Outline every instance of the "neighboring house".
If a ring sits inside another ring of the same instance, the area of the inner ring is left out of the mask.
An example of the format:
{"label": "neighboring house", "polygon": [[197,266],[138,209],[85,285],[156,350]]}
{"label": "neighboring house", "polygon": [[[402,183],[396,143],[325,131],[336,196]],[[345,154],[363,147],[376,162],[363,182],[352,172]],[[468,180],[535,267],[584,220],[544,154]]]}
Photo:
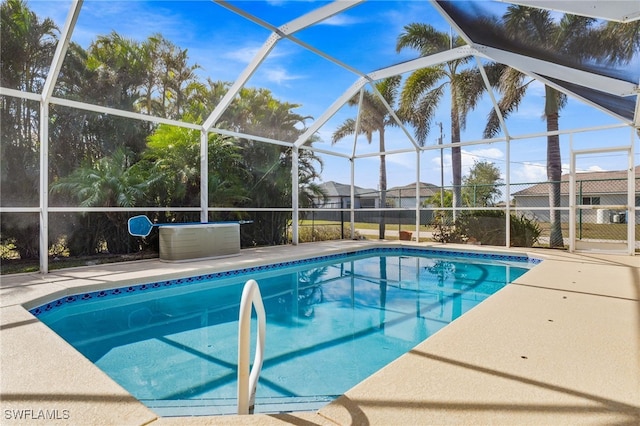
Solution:
{"label": "neighboring house", "polygon": [[[323,203],[321,199],[316,199],[316,206],[324,208],[350,208],[350,186],[332,181],[320,184],[320,186],[327,196],[327,200]],[[391,188],[386,191],[387,207],[412,208],[416,208],[416,186],[414,182],[410,184]],[[379,190],[362,188],[355,186],[355,201],[354,208],[377,208],[379,205]],[[429,183],[420,182],[420,204],[427,200],[440,191],[440,187]]]}
{"label": "neighboring house", "polygon": [[[329,181],[319,185],[327,196],[327,200],[316,199],[316,207],[327,210],[313,212],[307,217],[311,219],[333,220],[346,221],[343,212],[331,211],[331,209],[347,209],[351,207],[350,185]],[[387,207],[397,207],[415,209],[416,205],[416,183],[400,187],[395,187],[387,190],[386,194],[387,202]],[[378,208],[380,204],[379,198],[380,194],[378,190],[355,187],[354,209],[371,209]],[[395,212],[386,216],[387,223],[397,223],[414,224],[416,220],[415,212],[407,210]],[[440,187],[426,183],[420,183],[420,204],[440,191]],[[362,211],[357,213],[356,221],[362,222],[377,223],[381,221],[380,213],[372,211]],[[432,219],[432,212],[423,210],[420,215],[420,223],[430,223]]]}
{"label": "neighboring house", "polygon": [[[407,185],[399,187],[395,187],[388,189],[386,194],[388,207],[412,208],[416,207],[416,183],[412,183]],[[429,199],[436,194],[440,192],[440,187],[429,183],[420,182],[420,191],[419,195],[420,199],[420,205],[423,205],[423,202]]]}
{"label": "neighboring house", "polygon": [[[621,171],[609,171],[580,173],[576,175],[576,193],[578,204],[595,206],[618,205],[627,205],[627,170]],[[525,213],[529,207],[549,207],[549,183],[537,184],[512,194],[516,209],[520,213]],[[609,223],[624,222],[628,212],[595,207],[591,209],[581,209],[581,219],[585,223]],[[569,175],[563,175],[561,179],[561,207],[569,207]],[[635,171],[636,175],[635,188],[635,207],[640,206],[640,166],[636,166]],[[530,212],[540,221],[549,221],[549,212],[544,210],[531,210]],[[562,221],[568,221],[568,212],[562,211]],[[638,221],[640,211],[636,209],[636,224]]]}
{"label": "neighboring house", "polygon": [[[341,208],[351,208],[351,186],[332,181],[328,181],[319,185],[327,197],[326,201],[318,198],[317,197],[315,202],[317,207],[338,209]],[[354,208],[378,208],[379,204],[379,194],[377,190],[373,189],[368,189],[355,186],[354,189],[355,194],[354,201]]]}

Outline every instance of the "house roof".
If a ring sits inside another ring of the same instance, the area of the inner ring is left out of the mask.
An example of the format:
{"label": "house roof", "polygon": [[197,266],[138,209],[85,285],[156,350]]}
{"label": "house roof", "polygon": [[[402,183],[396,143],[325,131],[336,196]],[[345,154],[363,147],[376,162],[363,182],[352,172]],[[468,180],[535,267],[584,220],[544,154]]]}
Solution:
{"label": "house roof", "polygon": [[[387,197],[395,197],[410,198],[416,196],[416,183],[411,183],[404,186],[399,186],[388,189],[386,193]],[[427,198],[432,196],[440,191],[440,187],[430,183],[420,182],[420,198]]]}
{"label": "house roof", "polygon": [[[333,181],[327,181],[319,185],[325,192],[328,197],[350,197],[350,185],[340,183]],[[415,183],[411,183],[404,186],[398,186],[388,189],[386,193],[387,197],[394,197],[411,198],[416,196],[416,187]],[[430,183],[420,182],[420,198],[428,198],[440,191],[440,187]],[[380,192],[375,189],[367,188],[363,188],[355,186],[355,195],[361,197],[377,197]]]}
{"label": "house roof", "polygon": [[[619,171],[603,171],[579,173],[576,176],[576,184],[583,195],[600,194],[613,194],[626,193],[627,189],[627,170],[621,170]],[[512,194],[514,196],[545,196],[549,194],[549,183],[545,182],[534,185]],[[569,174],[564,174],[561,179],[561,194],[567,195],[569,192]],[[635,188],[636,193],[640,192],[640,166],[636,166],[635,171],[636,175]]]}
{"label": "house roof", "polygon": [[[350,185],[340,183],[333,181],[327,181],[329,182],[324,182],[319,185],[328,197],[350,197]],[[378,197],[378,191],[374,189],[362,188],[354,185],[355,195],[362,197]]]}

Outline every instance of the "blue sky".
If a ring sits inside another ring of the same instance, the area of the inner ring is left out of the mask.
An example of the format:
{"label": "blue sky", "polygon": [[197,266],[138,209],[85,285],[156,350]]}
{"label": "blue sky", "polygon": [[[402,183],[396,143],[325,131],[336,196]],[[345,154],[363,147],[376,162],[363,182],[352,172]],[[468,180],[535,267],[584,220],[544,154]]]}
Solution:
{"label": "blue sky", "polygon": [[[180,47],[188,49],[190,60],[201,65],[200,76],[233,82],[244,69],[270,35],[269,31],[209,1],[127,1],[85,0],[72,40],[86,47],[98,36],[115,31],[124,36],[140,41],[155,33],[160,33]],[[449,26],[426,1],[372,1],[352,8],[296,35],[300,40],[365,73],[417,57],[415,52],[395,52],[395,43],[404,26],[414,22],[426,22],[443,31],[449,32]],[[296,112],[317,118],[358,78],[355,74],[285,39],[279,42],[249,81],[248,86],[269,88],[279,100],[302,105]],[[546,139],[537,138],[511,142],[511,182],[534,182],[546,179]],[[234,5],[275,26],[279,26],[328,2],[300,1],[231,1]],[[536,134],[546,130],[542,114],[544,101],[542,85],[534,83],[519,110],[508,119],[507,124],[512,135]],[[578,101],[571,100],[561,113],[561,130],[619,123],[616,119]],[[415,153],[387,155],[388,188],[415,182]],[[504,142],[490,145],[474,145],[463,148],[463,165],[465,172],[476,161],[493,161],[504,173],[506,169],[506,152]],[[593,132],[574,136],[574,149],[628,144],[632,136],[628,129]],[[335,152],[350,153],[353,149],[353,138],[346,139],[332,146],[330,142],[332,132],[345,119],[356,115],[355,109],[344,106],[320,131],[321,142],[315,146]],[[70,4],[67,0],[32,0],[27,3],[42,17],[52,17],[62,29]],[[624,154],[610,154],[582,159],[578,164],[581,170],[619,170],[627,166]],[[479,107],[469,115],[463,141],[479,141],[491,103],[486,95]],[[348,160],[322,154],[324,165],[323,180],[347,183],[351,180]],[[374,157],[356,160],[356,185],[369,188],[377,188],[379,160]],[[421,180],[440,185],[440,150],[421,153]],[[387,133],[387,151],[411,146],[400,129],[389,129]],[[443,123],[445,143],[450,137],[448,103],[445,96],[434,121]],[[377,147],[377,139],[370,145],[360,137],[356,150],[358,154],[373,152]],[[446,186],[451,183],[450,157],[446,149],[443,155]],[[569,136],[561,138],[563,164],[569,164]],[[434,126],[426,145],[435,145],[440,132]],[[640,163],[640,150],[636,139],[635,165]]]}

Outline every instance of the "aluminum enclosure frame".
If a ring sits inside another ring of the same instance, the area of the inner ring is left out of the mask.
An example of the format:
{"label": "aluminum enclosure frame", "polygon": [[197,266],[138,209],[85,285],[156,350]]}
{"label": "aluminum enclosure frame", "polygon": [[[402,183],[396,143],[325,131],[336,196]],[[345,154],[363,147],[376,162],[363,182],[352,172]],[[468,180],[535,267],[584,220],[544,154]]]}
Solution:
{"label": "aluminum enclosure frame", "polygon": [[[475,43],[440,6],[435,0],[429,0],[435,10],[439,12],[466,41],[467,45],[370,72],[359,70],[296,38],[294,34],[351,8],[357,8],[364,0],[353,1],[341,0],[330,3],[277,28],[246,12],[239,7],[225,1],[214,0],[215,3],[272,32],[247,67],[241,73],[219,103],[202,124],[188,123],[145,114],[119,110],[94,104],[53,97],[53,91],[80,12],[84,0],[73,0],[70,8],[42,92],[38,94],[0,87],[0,95],[40,102],[40,161],[39,204],[38,208],[0,207],[0,212],[39,212],[40,272],[48,273],[48,216],[50,212],[120,211],[119,207],[98,209],[76,208],[53,208],[48,205],[48,173],[42,171],[49,170],[49,134],[48,123],[49,105],[55,104],[83,110],[115,115],[132,119],[172,125],[200,131],[201,200],[199,209],[202,221],[206,221],[209,212],[217,210],[209,207],[207,180],[208,171],[207,146],[209,132],[251,139],[262,142],[291,147],[296,160],[300,149],[308,149],[327,154],[347,158],[351,164],[351,219],[353,233],[354,160],[369,156],[413,151],[416,156],[416,182],[420,181],[420,153],[427,150],[449,148],[453,144],[445,144],[435,147],[420,147],[399,120],[395,117],[407,138],[407,148],[381,153],[357,155],[355,149],[357,137],[353,140],[354,148],[350,156],[306,145],[310,138],[353,97],[358,95],[368,85],[375,91],[374,82],[384,78],[409,72],[448,61],[469,57],[475,58],[486,85],[490,89],[481,61],[494,61],[506,64],[572,97],[587,103],[619,120],[621,127],[629,127],[631,132],[640,128],[640,91],[637,84],[576,69]],[[354,74],[354,83],[293,143],[233,132],[215,127],[217,122],[243,87],[277,45],[284,38]],[[521,4],[621,22],[632,22],[640,19],[640,2],[630,1],[577,1],[500,1],[508,3]],[[621,97],[636,96],[636,107],[632,121],[604,108],[548,80],[544,76],[567,79],[572,83]],[[529,136],[514,135],[509,131],[507,123],[500,117],[504,137],[491,140],[461,142],[458,146],[505,141],[508,147],[512,140]],[[295,161],[292,170],[293,193],[291,211],[294,218],[299,217],[297,174]],[[293,245],[298,243],[298,222],[293,220]],[[164,210],[156,207],[143,207],[126,211]],[[634,140],[632,135],[628,152],[631,165]],[[600,128],[585,128],[561,132],[588,131]],[[170,210],[194,211],[194,208],[171,208]],[[497,111],[497,101],[491,94],[491,101]],[[506,181],[508,193],[510,176],[508,172]],[[386,105],[390,113],[395,116],[390,106]]]}

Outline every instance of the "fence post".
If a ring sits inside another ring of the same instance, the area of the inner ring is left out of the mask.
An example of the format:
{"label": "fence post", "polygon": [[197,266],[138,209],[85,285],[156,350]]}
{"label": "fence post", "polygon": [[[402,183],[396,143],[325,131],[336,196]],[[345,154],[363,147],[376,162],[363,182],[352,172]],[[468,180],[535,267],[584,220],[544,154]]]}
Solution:
{"label": "fence post", "polygon": [[341,221],[340,219],[341,225],[341,239],[344,239],[344,199],[341,195],[340,198],[340,215]]}
{"label": "fence post", "polygon": [[[582,241],[582,208],[580,208],[579,211],[579,234],[578,239]],[[583,204],[583,199],[582,197],[583,193],[583,189],[582,185],[583,181],[581,179],[580,183],[579,192],[579,199],[577,204]]]}

